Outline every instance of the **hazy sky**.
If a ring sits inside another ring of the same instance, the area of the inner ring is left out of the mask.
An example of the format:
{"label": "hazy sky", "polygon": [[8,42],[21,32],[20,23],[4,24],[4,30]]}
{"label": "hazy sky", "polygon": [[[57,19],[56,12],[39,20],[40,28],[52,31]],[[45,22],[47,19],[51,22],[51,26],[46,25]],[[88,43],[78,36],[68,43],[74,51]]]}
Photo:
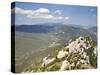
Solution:
{"label": "hazy sky", "polygon": [[86,26],[93,26],[97,25],[97,8],[95,7],[86,6],[66,5],[51,4],[35,3],[31,3],[17,2],[15,3],[15,7],[16,8],[12,7],[12,13],[14,14],[13,10],[14,11],[15,8],[15,24],[17,25],[28,24],[26,25],[32,24],[43,23],[47,22],[45,23],[49,22],[50,23],[61,22],[69,24],[85,25]]}

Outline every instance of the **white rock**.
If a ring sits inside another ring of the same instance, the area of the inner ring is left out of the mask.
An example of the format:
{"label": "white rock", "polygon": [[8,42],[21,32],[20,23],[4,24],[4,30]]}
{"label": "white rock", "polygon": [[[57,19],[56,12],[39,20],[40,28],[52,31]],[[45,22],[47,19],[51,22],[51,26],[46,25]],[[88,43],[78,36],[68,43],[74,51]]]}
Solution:
{"label": "white rock", "polygon": [[61,68],[60,66],[60,71],[63,71],[67,69],[71,69],[70,63],[66,60],[65,59],[62,63]]}
{"label": "white rock", "polygon": [[93,52],[97,57],[97,47],[95,47]]}
{"label": "white rock", "polygon": [[54,58],[48,59],[46,56],[43,60],[42,67],[46,66],[50,64],[56,60],[56,58]]}
{"label": "white rock", "polygon": [[88,55],[86,58],[87,59],[87,63],[90,64],[89,57]]}
{"label": "white rock", "polygon": [[80,60],[80,61],[83,65],[85,63],[83,59]]}
{"label": "white rock", "polygon": [[61,50],[61,52],[60,50],[57,56],[58,59],[60,59],[66,56],[67,54],[68,56],[68,52],[66,51]]}
{"label": "white rock", "polygon": [[84,51],[82,57],[85,58],[87,58],[87,55]]}

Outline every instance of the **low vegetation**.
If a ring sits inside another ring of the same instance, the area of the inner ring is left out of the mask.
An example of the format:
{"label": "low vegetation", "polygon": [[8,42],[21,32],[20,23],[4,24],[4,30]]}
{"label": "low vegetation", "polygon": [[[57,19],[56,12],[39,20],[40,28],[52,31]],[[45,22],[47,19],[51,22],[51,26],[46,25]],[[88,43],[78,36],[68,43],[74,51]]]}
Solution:
{"label": "low vegetation", "polygon": [[35,66],[32,65],[23,71],[24,72],[38,72],[53,71],[63,71],[67,70],[82,69],[88,69],[97,68],[97,46],[95,42],[89,37],[84,37],[80,36],[80,37],[70,40],[68,44],[63,47],[56,49],[58,48],[52,48],[57,50],[54,50],[54,53],[47,54],[49,55],[47,56],[46,56],[42,59],[40,60],[42,61],[36,64],[35,65]]}

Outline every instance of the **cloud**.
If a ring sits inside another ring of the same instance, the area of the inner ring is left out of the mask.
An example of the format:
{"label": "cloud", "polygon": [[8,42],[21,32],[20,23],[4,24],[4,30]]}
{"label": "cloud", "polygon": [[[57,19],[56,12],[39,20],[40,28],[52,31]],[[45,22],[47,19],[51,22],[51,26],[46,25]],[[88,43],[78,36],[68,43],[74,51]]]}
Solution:
{"label": "cloud", "polygon": [[61,20],[66,19],[64,17],[60,16],[56,16],[49,14],[36,14],[32,15],[28,15],[26,16],[32,19],[44,19],[57,20]]}
{"label": "cloud", "polygon": [[34,10],[34,13],[46,14],[50,13],[50,10],[46,8],[40,8],[36,10]]}
{"label": "cloud", "polygon": [[95,8],[91,8],[90,11],[93,17],[94,17],[98,16],[93,12],[96,12],[96,9]]}
{"label": "cloud", "polygon": [[51,14],[51,11],[49,9],[45,8],[41,8],[34,10],[28,10],[16,7],[12,9],[12,13],[14,13],[14,10],[16,14],[20,14],[24,15],[28,18],[33,19],[42,19],[55,20],[68,20],[69,18],[70,17],[65,17],[61,16],[62,12],[62,10],[57,10],[53,13],[58,14],[60,15],[55,15]]}
{"label": "cloud", "polygon": [[54,18],[52,15],[48,14],[37,14],[37,13],[33,15],[27,15],[27,17],[33,19],[37,18],[44,19],[50,19]]}
{"label": "cloud", "polygon": [[66,20],[70,19],[68,18],[70,17],[65,17]]}
{"label": "cloud", "polygon": [[47,9],[45,8],[40,8],[36,10],[27,10],[20,8],[16,7],[12,9],[12,13],[14,13],[15,10],[15,13],[20,14],[47,14],[51,12]]}
{"label": "cloud", "polygon": [[62,14],[62,10],[57,10],[53,13],[60,15]]}

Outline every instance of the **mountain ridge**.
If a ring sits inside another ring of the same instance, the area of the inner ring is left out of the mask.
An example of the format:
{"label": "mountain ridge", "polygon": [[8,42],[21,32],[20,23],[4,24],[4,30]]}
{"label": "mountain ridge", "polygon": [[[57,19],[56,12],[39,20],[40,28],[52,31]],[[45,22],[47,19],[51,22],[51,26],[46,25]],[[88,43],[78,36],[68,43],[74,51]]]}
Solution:
{"label": "mountain ridge", "polygon": [[30,70],[26,69],[28,70],[24,72],[38,72],[53,71],[63,71],[67,70],[82,69],[88,69],[97,68],[97,49],[94,48],[96,48],[96,44],[92,41],[92,39],[88,37],[83,37],[81,36],[77,38],[73,41],[73,40],[69,42],[69,44],[65,46],[65,47],[60,50],[58,50],[56,55],[52,57],[50,57],[50,55],[47,56],[43,58],[42,62],[35,67]]}

